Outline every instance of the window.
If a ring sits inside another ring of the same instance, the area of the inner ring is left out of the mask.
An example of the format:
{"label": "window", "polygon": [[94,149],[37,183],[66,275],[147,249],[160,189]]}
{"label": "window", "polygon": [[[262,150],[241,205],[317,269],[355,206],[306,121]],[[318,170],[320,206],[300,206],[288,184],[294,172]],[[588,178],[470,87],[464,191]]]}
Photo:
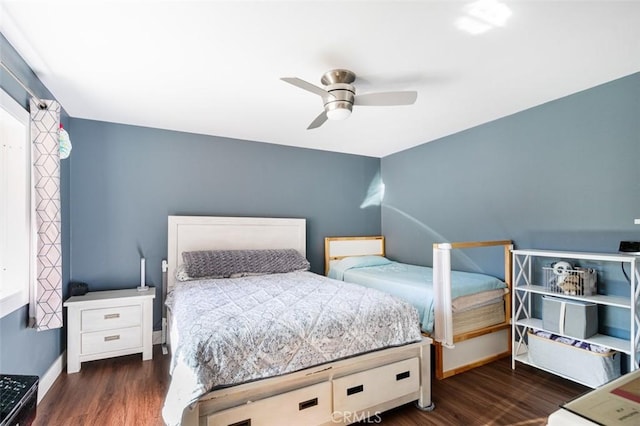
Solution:
{"label": "window", "polygon": [[29,113],[0,88],[0,317],[3,317],[28,303],[31,278],[31,195],[30,184],[31,180],[29,124]]}

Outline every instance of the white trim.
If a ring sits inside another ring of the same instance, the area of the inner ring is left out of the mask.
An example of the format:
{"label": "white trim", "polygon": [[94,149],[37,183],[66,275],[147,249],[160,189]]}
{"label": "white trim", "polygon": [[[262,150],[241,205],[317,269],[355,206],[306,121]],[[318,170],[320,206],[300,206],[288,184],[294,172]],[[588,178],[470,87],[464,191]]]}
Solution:
{"label": "white trim", "polygon": [[[3,146],[0,155],[0,173],[7,173],[4,177],[0,176],[0,186],[5,179],[10,179],[15,190],[16,181],[23,181],[22,172],[15,172],[7,171],[17,166],[15,155],[20,155],[20,162],[24,161],[24,166],[30,170],[24,177],[24,188],[26,196],[25,201],[26,215],[24,225],[17,226],[17,222],[10,222],[14,225],[11,232],[13,236],[9,235],[9,230],[5,229],[8,234],[0,233],[0,238],[14,243],[24,237],[23,231],[30,237],[33,233],[31,223],[31,178],[30,165],[31,161],[30,144],[30,117],[29,112],[6,92],[0,88],[0,108],[24,127],[24,139],[18,148],[7,141],[3,141]],[[19,243],[18,247],[11,245],[12,258],[7,258],[8,254],[3,253],[4,248],[0,245],[0,318],[4,317],[17,310],[29,303],[31,273],[31,264],[33,260],[32,249],[29,241],[29,246],[23,247]],[[21,286],[3,287],[2,280],[18,280],[25,283]],[[16,197],[22,202],[20,196],[5,194],[1,197],[8,196],[9,201],[16,202]],[[22,265],[23,260],[20,255],[14,254],[23,252],[28,258],[28,264]],[[3,213],[0,216],[0,227],[7,223]],[[9,168],[3,161],[14,161]],[[25,278],[23,266],[29,268]],[[14,152],[9,159],[5,157],[10,151]],[[24,150],[22,155],[15,149]],[[2,212],[9,214],[3,207]],[[2,261],[6,261],[8,265],[3,265]],[[7,270],[9,264],[14,266]]]}
{"label": "white trim", "polygon": [[[37,403],[39,404],[46,395],[62,372],[63,372],[66,365],[66,351],[64,351],[51,365],[45,373],[39,380]],[[153,331],[153,345],[161,344],[162,334],[162,330]]]}
{"label": "white trim", "polygon": [[47,371],[39,380],[37,403],[39,404],[47,393],[51,388],[55,382],[62,372],[66,364],[66,351],[65,351],[55,360]]}
{"label": "white trim", "polygon": [[163,342],[162,341],[162,330],[156,330],[158,331],[153,331],[152,336],[152,344],[155,345],[165,343]]}
{"label": "white trim", "polygon": [[0,100],[3,107],[7,112],[11,114],[17,119],[24,123],[29,124],[29,112],[16,101],[6,92],[2,89],[0,89]]}
{"label": "white trim", "polygon": [[384,241],[382,237],[373,237],[371,238],[337,239],[333,238],[327,238],[329,246],[329,250],[332,258],[355,256],[360,256],[373,255],[384,256]]}
{"label": "white trim", "polygon": [[0,319],[28,304],[29,300],[28,293],[25,291],[16,289],[12,289],[12,291],[4,294],[0,291]]}
{"label": "white trim", "polygon": [[433,337],[435,341],[440,342],[445,348],[454,349],[453,318],[451,292],[451,254],[452,246],[448,243],[435,244],[433,250],[433,277],[434,307],[434,330]]}

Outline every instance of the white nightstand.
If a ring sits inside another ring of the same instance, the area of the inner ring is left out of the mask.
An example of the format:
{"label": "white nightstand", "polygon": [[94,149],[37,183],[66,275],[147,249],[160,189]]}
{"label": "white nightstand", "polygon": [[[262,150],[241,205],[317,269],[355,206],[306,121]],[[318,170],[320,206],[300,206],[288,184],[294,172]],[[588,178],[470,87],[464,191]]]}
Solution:
{"label": "white nightstand", "polygon": [[138,353],[142,353],[143,360],[152,360],[152,338],[153,300],[155,296],[155,288],[150,286],[148,291],[140,292],[136,288],[131,289],[89,292],[82,296],[72,296],[63,305],[68,308],[67,323],[68,334],[67,343],[67,373],[73,373],[80,372],[81,362]]}

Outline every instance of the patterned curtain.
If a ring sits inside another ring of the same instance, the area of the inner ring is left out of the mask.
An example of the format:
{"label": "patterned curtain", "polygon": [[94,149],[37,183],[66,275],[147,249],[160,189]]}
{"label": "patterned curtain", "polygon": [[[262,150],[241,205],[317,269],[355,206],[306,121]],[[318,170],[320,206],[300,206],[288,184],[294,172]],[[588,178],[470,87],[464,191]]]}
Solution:
{"label": "patterned curtain", "polygon": [[30,103],[32,154],[32,221],[35,233],[32,243],[34,248],[32,249],[33,281],[29,308],[30,324],[39,331],[53,329],[62,327],[62,262],[60,196],[60,161],[58,132],[60,121],[60,106],[57,102],[45,100],[47,108],[41,110],[36,100],[32,99]]}

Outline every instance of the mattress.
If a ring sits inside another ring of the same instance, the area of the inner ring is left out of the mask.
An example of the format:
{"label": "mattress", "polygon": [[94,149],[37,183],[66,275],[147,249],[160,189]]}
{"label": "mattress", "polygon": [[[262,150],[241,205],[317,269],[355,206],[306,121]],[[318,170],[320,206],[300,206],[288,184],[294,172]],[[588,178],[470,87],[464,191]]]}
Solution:
{"label": "mattress", "polygon": [[164,421],[170,425],[179,424],[183,409],[209,391],[217,388],[285,374],[306,368],[376,350],[421,341],[418,314],[413,306],[389,294],[360,286],[330,279],[310,272],[287,273],[224,279],[197,280],[180,283],[168,296],[166,304],[171,313],[172,378],[163,410]]}
{"label": "mattress", "polygon": [[500,300],[496,302],[460,312],[453,312],[453,334],[457,335],[504,322],[505,318],[504,300]]}
{"label": "mattress", "polygon": [[[328,276],[334,278],[376,289],[392,294],[412,304],[418,311],[421,321],[422,330],[428,333],[433,332],[434,316],[433,268],[408,264],[392,261],[380,256],[350,257],[331,263]],[[504,282],[494,277],[483,274],[458,271],[451,271],[451,291],[452,305],[460,304],[466,309],[472,309],[487,303],[487,298],[495,302],[496,296],[501,299],[507,286]],[[480,294],[488,291],[487,297]],[[504,321],[504,307],[502,318]]]}

